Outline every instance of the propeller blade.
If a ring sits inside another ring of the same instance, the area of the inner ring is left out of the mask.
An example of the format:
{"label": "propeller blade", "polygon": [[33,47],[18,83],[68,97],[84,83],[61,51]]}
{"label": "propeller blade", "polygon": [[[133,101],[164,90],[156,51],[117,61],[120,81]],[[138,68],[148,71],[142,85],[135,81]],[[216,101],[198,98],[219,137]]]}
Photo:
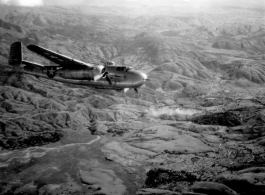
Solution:
{"label": "propeller blade", "polygon": [[97,81],[102,78],[103,74],[98,74],[100,75],[95,75],[94,77],[94,81]]}
{"label": "propeller blade", "polygon": [[124,88],[124,93],[127,93],[129,90],[129,88]]}
{"label": "propeller blade", "polygon": [[136,88],[134,88],[135,92],[138,93],[138,89]]}
{"label": "propeller blade", "polygon": [[107,81],[108,81],[111,86],[112,84],[112,83],[110,79],[106,73],[105,77]]}

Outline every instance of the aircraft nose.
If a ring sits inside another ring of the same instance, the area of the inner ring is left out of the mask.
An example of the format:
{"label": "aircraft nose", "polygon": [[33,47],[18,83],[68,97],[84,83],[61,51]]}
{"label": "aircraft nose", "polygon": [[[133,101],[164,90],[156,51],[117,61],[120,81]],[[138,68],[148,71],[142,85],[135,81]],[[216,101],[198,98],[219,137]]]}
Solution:
{"label": "aircraft nose", "polygon": [[139,73],[143,80],[146,81],[147,79],[147,75],[145,73],[141,72]]}
{"label": "aircraft nose", "polygon": [[148,77],[145,73],[139,71],[133,70],[131,71],[132,75],[132,79],[133,87],[137,88],[143,85],[146,81]]}

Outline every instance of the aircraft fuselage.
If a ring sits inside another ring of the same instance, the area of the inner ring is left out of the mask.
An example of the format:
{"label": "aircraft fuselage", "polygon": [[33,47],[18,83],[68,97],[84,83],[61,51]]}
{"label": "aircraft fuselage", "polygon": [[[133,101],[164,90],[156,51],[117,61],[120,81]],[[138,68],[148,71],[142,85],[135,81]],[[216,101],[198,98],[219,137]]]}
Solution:
{"label": "aircraft fuselage", "polygon": [[[25,66],[23,72],[27,74],[33,75],[58,81],[63,82],[90,86],[99,88],[112,89],[135,88],[142,86],[146,82],[147,76],[145,73],[135,70],[129,68],[124,66],[106,66],[106,72],[108,72],[108,76],[111,81],[111,86],[106,79],[102,78],[94,82],[94,77],[95,73],[93,69],[89,68],[79,69],[71,69],[63,68],[56,70],[56,67],[39,68],[39,67],[34,68],[34,67]],[[50,73],[55,74],[51,77],[49,77],[49,71],[53,71]]]}

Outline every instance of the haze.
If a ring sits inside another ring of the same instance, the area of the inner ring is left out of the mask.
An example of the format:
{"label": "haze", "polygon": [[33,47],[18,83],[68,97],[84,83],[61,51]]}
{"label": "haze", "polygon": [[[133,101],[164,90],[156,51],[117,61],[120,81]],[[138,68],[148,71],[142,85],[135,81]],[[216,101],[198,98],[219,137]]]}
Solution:
{"label": "haze", "polygon": [[102,5],[100,6],[109,5],[117,5],[117,6],[134,4],[149,5],[171,5],[186,4],[192,6],[228,6],[247,7],[264,8],[265,6],[265,1],[261,0],[249,1],[251,0],[91,0],[87,1],[81,0],[70,0],[66,1],[60,0],[1,0],[0,2],[7,5],[30,6],[53,5]]}

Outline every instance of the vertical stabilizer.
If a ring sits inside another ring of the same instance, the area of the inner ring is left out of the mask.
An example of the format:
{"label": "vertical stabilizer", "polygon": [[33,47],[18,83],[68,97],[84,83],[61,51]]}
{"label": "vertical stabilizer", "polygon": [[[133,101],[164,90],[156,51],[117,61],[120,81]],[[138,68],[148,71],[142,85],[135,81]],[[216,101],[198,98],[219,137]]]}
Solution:
{"label": "vertical stabilizer", "polygon": [[9,65],[16,66],[17,66],[21,65],[23,57],[22,54],[22,43],[20,42],[16,42],[12,43],[10,47],[9,60]]}

